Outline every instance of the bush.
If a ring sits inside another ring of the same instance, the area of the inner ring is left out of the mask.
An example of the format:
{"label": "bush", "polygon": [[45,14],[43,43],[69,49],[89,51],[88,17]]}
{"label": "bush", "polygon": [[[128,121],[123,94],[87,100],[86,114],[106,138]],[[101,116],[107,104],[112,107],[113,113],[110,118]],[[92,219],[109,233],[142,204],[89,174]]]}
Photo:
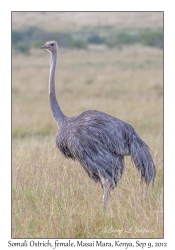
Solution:
{"label": "bush", "polygon": [[105,41],[105,39],[100,37],[101,36],[95,35],[93,35],[88,38],[88,43],[95,44],[103,44]]}
{"label": "bush", "polygon": [[163,32],[161,31],[150,31],[143,33],[141,36],[141,43],[146,46],[148,46],[157,47],[162,49],[163,47]]}
{"label": "bush", "polygon": [[160,48],[162,49],[163,47],[163,34],[162,30],[153,31],[149,30],[144,30],[139,31],[139,29],[137,32],[129,31],[124,32],[122,31],[115,35],[115,33],[113,36],[106,38],[105,44],[110,48],[115,47],[122,45],[127,45],[131,44],[140,43],[145,46],[150,46]]}
{"label": "bush", "polygon": [[12,32],[13,38],[13,45],[15,49],[23,53],[27,53],[29,52],[29,48],[33,47],[35,48],[40,46],[44,43],[49,40],[54,40],[58,41],[58,43],[59,47],[70,48],[86,49],[87,45],[85,41],[78,39],[74,39],[72,35],[70,33],[58,32],[52,32],[48,31],[48,32],[42,30],[36,27],[30,27],[19,32],[20,31],[14,31]]}
{"label": "bush", "polygon": [[136,43],[138,39],[137,40],[137,35],[134,35],[128,32],[129,33],[120,32],[122,33],[119,33],[116,39],[117,39],[117,44],[121,45],[123,44],[127,45],[125,44],[132,44]]}
{"label": "bush", "polygon": [[78,40],[74,40],[73,43],[73,47],[79,49],[87,49],[87,44],[85,42]]}
{"label": "bush", "polygon": [[113,48],[117,46],[117,43],[115,39],[106,39],[105,44],[107,47],[112,48]]}
{"label": "bush", "polygon": [[138,38],[136,34],[132,34],[131,32],[126,32],[128,31],[124,32],[123,31],[118,33],[114,36],[108,37],[105,42],[106,45],[111,48],[113,47],[117,47],[117,46],[133,44],[138,42]]}
{"label": "bush", "polygon": [[27,54],[29,53],[29,49],[28,45],[23,42],[19,41],[21,42],[19,42],[15,45],[15,49],[20,52]]}
{"label": "bush", "polygon": [[31,42],[31,47],[34,48],[38,48],[43,45],[44,45],[43,42],[43,41],[38,40],[36,41]]}
{"label": "bush", "polygon": [[61,32],[43,31],[42,29],[35,27],[28,27],[27,29],[23,29],[19,31],[13,30],[12,33],[12,44],[15,49],[23,53],[28,53],[30,47],[35,47],[35,48],[40,46],[44,43],[49,40],[54,40],[58,41],[59,47],[69,48],[71,49],[75,48],[80,49],[86,49],[88,43],[93,44],[104,44],[110,48],[116,47],[120,47],[124,45],[128,45],[138,43],[140,43],[145,46],[150,46],[157,47],[163,49],[163,32],[161,29],[153,30],[144,29],[130,30],[109,30],[108,28],[104,27],[98,30],[97,29],[89,31],[88,30],[84,30],[77,32],[70,32],[72,33],[65,32]]}
{"label": "bush", "polygon": [[22,41],[22,37],[21,33],[15,30],[12,30],[12,44],[15,44],[19,42],[20,41]]}
{"label": "bush", "polygon": [[73,48],[74,46],[74,40],[70,34],[62,32],[57,32],[59,33],[55,33],[55,36],[53,33],[53,36],[54,40],[58,41],[58,46],[60,47],[69,48]]}

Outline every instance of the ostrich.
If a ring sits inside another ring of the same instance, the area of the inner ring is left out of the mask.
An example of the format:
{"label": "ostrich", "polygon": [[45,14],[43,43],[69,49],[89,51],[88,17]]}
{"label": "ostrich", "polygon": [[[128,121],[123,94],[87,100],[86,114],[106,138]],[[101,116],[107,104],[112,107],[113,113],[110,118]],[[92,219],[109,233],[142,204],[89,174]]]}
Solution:
{"label": "ostrich", "polygon": [[55,87],[55,75],[58,47],[56,41],[49,41],[39,48],[44,49],[50,52],[51,56],[50,66],[49,89],[49,101],[52,114],[59,128],[59,130],[56,136],[56,145],[64,156],[73,160],[77,160],[81,164],[88,175],[91,178],[96,182],[100,182],[103,189],[103,203],[106,208],[110,191],[110,190],[117,186],[118,182],[122,175],[124,168],[124,156],[130,155],[136,167],[141,172],[141,179],[145,181],[148,185],[155,177],[155,167],[149,148],[146,144],[137,134],[131,125],[105,113],[94,110],[89,110],[84,112],[77,116],[69,118],[64,115],[57,101]]}

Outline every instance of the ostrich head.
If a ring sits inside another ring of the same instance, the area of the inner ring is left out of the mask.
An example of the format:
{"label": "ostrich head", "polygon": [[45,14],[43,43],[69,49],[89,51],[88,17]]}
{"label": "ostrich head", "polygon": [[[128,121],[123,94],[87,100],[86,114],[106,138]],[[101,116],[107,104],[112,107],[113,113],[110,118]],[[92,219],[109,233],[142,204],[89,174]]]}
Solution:
{"label": "ostrich head", "polygon": [[55,41],[49,41],[45,43],[45,45],[40,47],[40,49],[45,49],[52,53],[56,52],[58,47],[57,44],[57,42]]}

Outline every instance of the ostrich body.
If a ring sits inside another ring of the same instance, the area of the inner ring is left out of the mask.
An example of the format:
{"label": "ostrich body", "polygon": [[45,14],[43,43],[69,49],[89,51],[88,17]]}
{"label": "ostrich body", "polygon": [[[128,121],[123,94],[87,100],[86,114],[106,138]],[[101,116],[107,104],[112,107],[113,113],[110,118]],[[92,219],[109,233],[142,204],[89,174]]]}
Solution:
{"label": "ostrich body", "polygon": [[77,116],[70,118],[66,117],[61,110],[57,101],[55,89],[55,73],[58,49],[57,43],[54,41],[48,41],[45,45],[40,47],[42,49],[46,49],[51,53],[49,87],[49,98],[51,110],[59,128],[56,138],[56,142],[57,146],[61,152],[66,158],[70,158],[73,160],[78,160],[89,176],[91,178],[95,181],[101,183],[103,190],[103,202],[104,206],[107,206],[109,194],[111,189],[117,186],[118,182],[122,175],[124,168],[124,156],[131,155],[132,160],[141,174],[141,178],[148,184],[155,178],[155,166],[151,154],[147,145],[136,133],[131,125],[105,113],[94,110],[86,111]]}

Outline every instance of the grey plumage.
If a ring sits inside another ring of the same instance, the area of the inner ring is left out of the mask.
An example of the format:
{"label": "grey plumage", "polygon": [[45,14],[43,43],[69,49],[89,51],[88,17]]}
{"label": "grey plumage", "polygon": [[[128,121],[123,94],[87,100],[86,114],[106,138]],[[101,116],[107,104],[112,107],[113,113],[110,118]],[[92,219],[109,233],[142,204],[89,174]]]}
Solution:
{"label": "grey plumage", "polygon": [[155,168],[148,146],[140,138],[136,133],[132,126],[116,118],[102,112],[90,110],[84,112],[78,116],[71,118],[65,118],[60,125],[60,129],[56,137],[56,144],[64,156],[80,162],[90,177],[96,181],[100,181],[99,173],[110,181],[112,187],[116,186],[123,172],[124,166],[124,156],[131,155],[133,161],[140,172],[143,180],[149,184],[154,177],[155,173]]}
{"label": "grey plumage", "polygon": [[56,143],[58,148],[65,157],[74,160],[78,160],[89,176],[95,181],[101,183],[104,190],[103,202],[106,207],[110,190],[110,189],[116,187],[124,169],[124,156],[131,155],[132,160],[141,174],[141,178],[148,184],[155,178],[155,166],[149,149],[145,142],[139,137],[131,125],[105,113],[94,110],[85,111],[78,116],[70,118],[66,117],[62,112],[57,101],[55,91],[55,73],[57,53],[57,44],[54,40],[46,43],[42,48],[47,49],[51,54],[51,62],[49,88],[49,97],[52,113],[59,127],[59,131],[56,137]]}

